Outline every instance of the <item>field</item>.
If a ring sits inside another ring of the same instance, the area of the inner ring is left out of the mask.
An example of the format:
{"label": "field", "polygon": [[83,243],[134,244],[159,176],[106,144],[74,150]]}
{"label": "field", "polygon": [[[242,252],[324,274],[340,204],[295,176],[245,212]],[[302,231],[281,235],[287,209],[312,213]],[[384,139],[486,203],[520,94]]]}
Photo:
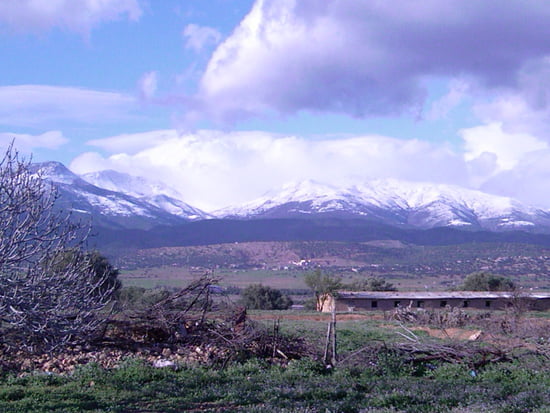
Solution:
{"label": "field", "polygon": [[[550,374],[548,354],[534,351],[541,342],[550,338],[548,314],[523,315],[520,334],[501,331],[498,326],[510,315],[503,313],[494,315],[493,321],[472,314],[461,328],[448,328],[441,338],[432,337],[443,330],[434,325],[430,329],[385,318],[380,314],[339,314],[337,324],[338,362],[335,368],[327,368],[319,361],[324,345],[329,315],[303,312],[264,312],[251,312],[251,318],[269,330],[277,324],[282,334],[304,340],[317,356],[277,363],[255,358],[232,362],[226,365],[184,365],[177,368],[154,368],[139,359],[125,359],[116,369],[105,369],[94,363],[82,366],[67,375],[37,373],[24,375],[4,374],[0,377],[0,412],[175,412],[419,412],[550,412]],[[429,346],[442,350],[448,348],[461,349],[468,355],[460,360],[447,360],[443,357],[420,357],[413,352],[403,351],[414,339],[418,348]],[[481,359],[488,349],[505,351],[506,357],[490,361]],[[481,342],[466,339],[481,328],[483,332]]]}
{"label": "field", "polygon": [[[245,337],[262,337],[268,348],[260,355],[221,335],[205,324],[215,341],[202,342],[198,335],[183,346],[183,342],[156,342],[146,347],[120,352],[114,360],[105,352],[93,350],[65,370],[46,368],[50,361],[32,364],[40,367],[19,372],[3,370],[0,374],[0,412],[253,412],[463,412],[550,413],[550,314],[446,310],[409,312],[405,309],[392,312],[344,313],[336,315],[335,341],[326,333],[331,319],[330,314],[302,311],[247,311]],[[239,290],[253,283],[261,283],[291,294],[295,302],[301,303],[312,297],[304,282],[304,275],[318,266],[348,282],[374,275],[388,280],[400,290],[444,290],[460,283],[467,273],[481,270],[511,277],[517,283],[527,288],[550,291],[550,251],[536,246],[515,244],[473,245],[429,247],[406,245],[394,240],[364,243],[304,242],[275,242],[160,248],[119,253],[111,258],[120,269],[123,286],[182,288],[206,273],[214,276],[232,299],[238,299]],[[174,366],[156,369],[152,364],[167,357],[176,362]],[[328,363],[323,353],[334,348],[337,356],[334,364]],[[236,327],[224,324],[225,330],[239,338]],[[280,343],[290,344],[302,350],[292,353]],[[199,354],[200,358],[177,359],[180,355]],[[222,311],[233,312],[231,304]]]}
{"label": "field", "polygon": [[292,290],[305,288],[302,275],[318,266],[327,272],[341,275],[345,283],[375,275],[391,281],[399,290],[424,291],[446,290],[461,283],[466,274],[477,271],[487,271],[512,278],[518,284],[526,288],[550,291],[550,251],[539,246],[520,244],[470,244],[446,246],[425,246],[407,245],[397,241],[378,241],[363,243],[320,242],[261,242],[225,244],[189,247],[172,247],[147,249],[118,254],[112,258],[116,266],[122,270],[122,279],[126,285],[180,287],[199,275],[209,272],[220,278],[221,286],[241,288],[251,283],[262,283],[275,288]]}

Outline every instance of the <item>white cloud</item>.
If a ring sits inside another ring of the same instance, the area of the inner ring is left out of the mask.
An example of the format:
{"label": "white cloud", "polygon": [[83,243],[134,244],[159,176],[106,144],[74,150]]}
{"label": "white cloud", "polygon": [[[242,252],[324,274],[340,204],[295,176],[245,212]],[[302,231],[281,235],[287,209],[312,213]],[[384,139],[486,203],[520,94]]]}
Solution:
{"label": "white cloud", "polygon": [[513,169],[521,159],[532,152],[549,148],[548,144],[531,135],[524,133],[506,133],[499,122],[489,124],[461,130],[460,134],[464,140],[465,152],[464,156],[467,161],[471,161],[485,154],[490,154],[494,155],[496,171],[494,172]]}
{"label": "white cloud", "polygon": [[68,143],[70,141],[59,131],[49,131],[38,135],[4,132],[0,133],[0,148],[5,149],[13,142],[16,149],[22,153],[27,154],[31,154],[34,150],[43,148],[48,149],[56,149]]}
{"label": "white cloud", "polygon": [[86,144],[100,148],[111,153],[118,153],[135,154],[146,149],[157,146],[166,141],[175,139],[179,137],[177,130],[157,130],[157,131],[129,134],[124,134],[90,141]]}
{"label": "white cloud", "polygon": [[[184,195],[186,202],[208,210],[250,200],[287,183],[307,179],[313,179],[335,185],[364,181],[370,179],[390,177],[399,179],[466,184],[466,165],[461,156],[454,153],[444,145],[438,146],[416,140],[406,141],[380,136],[362,136],[349,138],[312,140],[299,137],[278,135],[262,132],[236,132],[202,131],[192,134],[178,135],[173,131],[153,131],[143,134],[127,135],[89,142],[113,152],[110,156],[104,157],[96,153],[83,154],[72,161],[71,167],[75,172],[82,173],[105,169],[113,169],[128,173],[152,178],[165,182]],[[132,146],[132,142],[137,143],[131,152],[126,149],[126,143]]]}
{"label": "white cloud", "polygon": [[30,31],[35,32],[59,27],[84,34],[88,34],[91,29],[105,21],[119,20],[125,16],[131,20],[138,20],[142,13],[138,0],[1,0],[0,5],[0,24],[8,25],[14,30],[18,32]]}
{"label": "white cloud", "polygon": [[531,152],[523,157],[513,169],[503,171],[495,175],[486,181],[481,187],[482,190],[489,192],[508,196],[519,199],[529,205],[537,206],[545,208],[550,208],[550,202],[548,198],[550,191],[550,148],[540,150]]}
{"label": "white cloud", "polygon": [[219,43],[222,37],[221,33],[217,30],[211,27],[204,26],[200,26],[195,24],[188,24],[184,29],[182,33],[186,40],[185,47],[193,50],[196,52],[200,52],[208,46],[215,45]]}
{"label": "white cloud", "polygon": [[[345,113],[356,117],[416,113],[426,97],[425,79],[429,77],[450,78],[465,76],[488,90],[516,87],[536,69],[529,64],[550,55],[550,4],[544,2],[511,0],[504,3],[492,0],[465,3],[459,0],[413,2],[398,0],[390,2],[334,0],[257,0],[252,9],[232,35],[222,42],[213,54],[202,78],[197,99],[203,102],[195,109],[221,121],[233,121],[244,117],[278,113],[287,114],[307,110]],[[433,112],[442,114],[460,98],[460,91],[456,91]]]}
{"label": "white cloud", "polygon": [[51,121],[68,120],[80,122],[93,122],[99,120],[104,121],[115,120],[128,115],[135,107],[135,98],[124,94],[69,87],[60,87],[40,85],[19,85],[15,86],[0,86],[0,124],[8,125],[29,126],[48,125]]}
{"label": "white cloud", "polygon": [[152,98],[155,94],[157,90],[158,77],[158,73],[156,71],[152,71],[144,74],[140,79],[138,83],[139,87],[140,94],[143,98],[148,99]]}

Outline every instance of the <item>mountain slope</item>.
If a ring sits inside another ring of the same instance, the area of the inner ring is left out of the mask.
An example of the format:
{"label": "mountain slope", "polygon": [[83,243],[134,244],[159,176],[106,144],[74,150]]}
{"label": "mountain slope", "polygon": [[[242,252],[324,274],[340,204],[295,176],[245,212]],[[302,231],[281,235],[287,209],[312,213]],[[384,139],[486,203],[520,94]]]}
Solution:
{"label": "mountain slope", "polygon": [[172,188],[160,182],[152,181],[144,178],[122,173],[112,170],[102,171],[80,175],[82,179],[98,187],[132,196],[142,201],[159,208],[171,214],[187,219],[205,219],[210,216],[204,212],[182,201],[182,195]]}
{"label": "mountain slope", "polygon": [[168,212],[150,203],[125,194],[100,188],[87,182],[66,168],[63,164],[56,162],[46,162],[31,164],[31,171],[53,184],[59,192],[59,198],[57,202],[57,207],[69,211],[78,218],[89,220],[96,226],[112,228],[125,228],[148,229],[160,225],[174,225],[184,221],[181,217]]}
{"label": "mountain slope", "polygon": [[[274,191],[257,200],[237,207],[227,208],[208,214],[183,202],[180,194],[165,185],[113,171],[104,171],[84,176],[85,180],[70,171],[60,163],[48,162],[33,165],[34,169],[57,186],[61,195],[59,205],[83,216],[90,216],[97,226],[113,228],[148,229],[158,226],[172,226],[191,221],[202,221],[214,217],[220,220],[251,220],[253,225],[258,225],[258,220],[289,219],[341,220],[364,221],[371,226],[375,224],[409,230],[446,227],[478,231],[513,231],[517,230],[550,234],[550,212],[525,206],[510,198],[495,196],[454,186],[406,182],[391,180],[381,180],[340,188],[309,181],[286,186],[280,191]],[[349,225],[316,225],[322,232],[341,231]],[[257,234],[260,239],[269,240],[270,234]],[[273,230],[273,225],[268,225],[261,228]],[[208,224],[197,228],[211,228]],[[302,230],[309,230],[300,223]]]}
{"label": "mountain slope", "polygon": [[446,226],[473,229],[503,230],[516,229],[531,229],[537,227],[550,227],[550,214],[546,211],[527,207],[510,198],[495,196],[454,186],[407,182],[392,180],[377,180],[360,185],[338,188],[311,181],[307,181],[285,186],[281,191],[268,193],[263,197],[241,206],[226,208],[215,212],[214,215],[221,218],[283,218],[313,216],[342,217],[359,217],[395,226],[426,229]]}

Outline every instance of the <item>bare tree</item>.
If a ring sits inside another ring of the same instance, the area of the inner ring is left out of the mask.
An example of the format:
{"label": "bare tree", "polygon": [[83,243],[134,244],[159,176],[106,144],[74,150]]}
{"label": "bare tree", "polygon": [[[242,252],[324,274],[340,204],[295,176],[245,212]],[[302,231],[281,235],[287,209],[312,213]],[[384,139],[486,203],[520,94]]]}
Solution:
{"label": "bare tree", "polygon": [[23,346],[30,350],[51,350],[68,344],[89,340],[97,334],[105,318],[105,310],[110,301],[114,287],[105,289],[105,275],[95,273],[88,255],[82,251],[89,230],[88,226],[73,222],[69,212],[57,209],[55,205],[58,195],[54,187],[32,171],[31,163],[21,158],[11,144],[0,163],[0,341],[9,346]]}

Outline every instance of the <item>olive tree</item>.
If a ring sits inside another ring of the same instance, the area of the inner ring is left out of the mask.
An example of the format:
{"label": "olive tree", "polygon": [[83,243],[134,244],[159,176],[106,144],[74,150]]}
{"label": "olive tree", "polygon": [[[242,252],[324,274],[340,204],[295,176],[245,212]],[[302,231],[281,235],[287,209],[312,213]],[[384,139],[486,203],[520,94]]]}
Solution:
{"label": "olive tree", "polygon": [[342,288],[343,285],[340,277],[330,275],[322,272],[320,268],[306,274],[304,280],[305,284],[312,290],[316,309],[319,311],[323,309],[325,303],[331,295],[333,296],[337,295],[338,290]]}
{"label": "olive tree", "polygon": [[56,208],[56,201],[59,196],[54,187],[34,171],[30,162],[20,157],[11,144],[0,163],[0,342],[7,346],[21,346],[34,351],[55,349],[68,344],[91,340],[100,332],[105,320],[106,309],[110,303],[116,284],[106,280],[109,274],[99,274],[94,270],[90,256],[83,249],[89,230],[88,226],[71,220],[70,213]]}
{"label": "olive tree", "polygon": [[345,285],[344,288],[357,291],[397,291],[397,288],[392,283],[387,281],[382,278],[376,277],[368,277],[368,278],[361,280],[356,281],[348,285]]}
{"label": "olive tree", "polygon": [[278,310],[284,310],[290,308],[293,303],[292,299],[286,295],[283,295],[281,291],[261,284],[252,284],[245,288],[241,293],[241,299],[245,307],[249,309]]}
{"label": "olive tree", "polygon": [[471,273],[465,277],[462,285],[458,286],[457,290],[470,291],[514,291],[516,287],[512,280],[506,277],[499,276],[488,272],[481,271]]}

